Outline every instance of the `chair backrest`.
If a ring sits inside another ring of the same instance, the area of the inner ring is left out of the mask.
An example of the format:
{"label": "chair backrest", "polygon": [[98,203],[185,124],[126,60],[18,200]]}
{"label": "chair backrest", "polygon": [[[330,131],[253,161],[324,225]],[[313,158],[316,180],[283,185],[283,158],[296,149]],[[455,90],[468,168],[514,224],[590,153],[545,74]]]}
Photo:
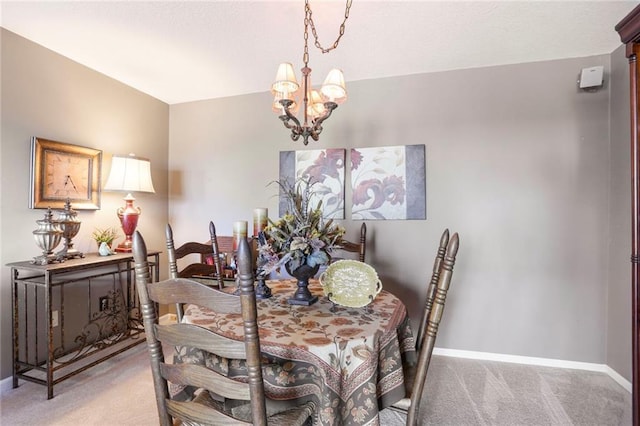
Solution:
{"label": "chair backrest", "polygon": [[366,224],[363,222],[361,226],[360,233],[359,242],[357,243],[342,239],[340,245],[340,249],[349,252],[358,253],[358,260],[361,262],[365,262],[366,243],[366,239],[367,229]]}
{"label": "chair backrest", "polygon": [[[218,250],[216,242],[216,236],[215,225],[211,221],[209,224],[210,241],[206,243],[194,242],[187,242],[176,248],[174,243],[172,227],[167,223],[166,232],[166,242],[169,253],[170,273],[172,278],[187,278],[199,275],[212,275],[217,272],[220,267],[220,262],[215,262],[217,257],[219,261],[219,256],[214,256]],[[179,271],[176,261],[192,254],[198,254],[200,257],[200,261],[188,265]],[[208,257],[213,259],[213,262],[207,264],[206,260]],[[222,281],[220,280],[218,285],[222,286]]]}
{"label": "chair backrest", "polygon": [[[215,267],[215,271],[217,275],[218,286],[221,291],[224,286],[223,279],[223,269],[220,254],[219,246],[215,226],[212,220],[209,224],[210,241],[207,243],[212,249],[211,258],[211,262]],[[207,255],[203,254],[201,257],[201,263],[207,263]]]}
{"label": "chair backrest", "polygon": [[421,320],[420,320],[418,333],[416,337],[416,350],[419,354],[421,348],[424,335],[435,295],[441,267],[449,241],[449,230],[445,229],[441,237],[434,262],[432,274],[427,290],[427,296]]}
{"label": "chair backrest", "polygon": [[[136,232],[133,243],[136,279],[136,284],[141,306],[145,331],[150,358],[160,424],[164,426],[173,425],[172,418],[187,424],[243,424],[266,425],[266,408],[261,366],[253,272],[251,265],[251,251],[246,240],[242,240],[238,248],[238,257],[240,296],[235,296],[186,278],[174,278],[151,284],[145,243],[140,233]],[[184,323],[159,325],[155,304],[170,304],[174,303],[198,305],[220,313],[242,313],[244,328],[244,341],[236,341],[220,335],[200,326]],[[248,383],[235,381],[203,366],[192,364],[169,364],[164,362],[163,347],[171,350],[184,346],[201,349],[228,359],[247,359]],[[170,398],[168,381],[207,390],[225,398],[250,401],[253,423],[245,423],[231,416],[220,407],[198,403],[198,398],[188,402],[175,401]]]}
{"label": "chair backrest", "polygon": [[[188,242],[183,244],[176,249],[174,243],[173,232],[169,223],[166,227],[166,242],[168,254],[169,266],[169,274],[171,278],[190,278],[196,276],[207,276],[216,277],[217,283],[219,289],[223,289],[222,267],[218,251],[214,222],[210,222],[209,229],[211,238],[210,243]],[[200,261],[189,264],[181,270],[178,270],[178,260],[197,253],[200,257]],[[182,320],[182,304],[176,306],[178,320]],[[206,261],[207,256],[212,259],[211,264]]]}
{"label": "chair backrest", "polygon": [[459,238],[457,233],[454,233],[447,245],[443,261],[442,261],[435,291],[432,307],[429,314],[426,329],[418,356],[418,361],[415,373],[413,387],[410,394],[411,403],[407,415],[407,425],[417,426],[419,405],[425,382],[437,334],[442,317],[444,307],[452,276],[454,266],[459,246]]}
{"label": "chair backrest", "polygon": [[[216,234],[215,227],[211,230],[212,221],[210,224],[210,231],[211,239],[206,243],[211,245],[217,255],[217,259],[220,260],[220,255],[223,254],[228,255],[232,255],[234,251],[233,242],[233,236],[221,236]],[[220,270],[219,277],[223,277],[222,265],[220,261],[216,265]],[[207,261],[203,257],[203,262]]]}

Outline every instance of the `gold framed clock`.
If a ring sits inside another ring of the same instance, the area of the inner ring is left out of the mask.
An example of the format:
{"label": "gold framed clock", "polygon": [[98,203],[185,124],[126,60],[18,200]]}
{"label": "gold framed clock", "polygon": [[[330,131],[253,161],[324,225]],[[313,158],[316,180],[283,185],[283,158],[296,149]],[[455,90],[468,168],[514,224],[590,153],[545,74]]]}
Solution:
{"label": "gold framed clock", "polygon": [[31,192],[29,208],[39,209],[43,208],[62,209],[67,199],[69,199],[74,209],[85,210],[96,210],[100,208],[101,178],[101,163],[102,151],[86,147],[34,137],[31,141]]}

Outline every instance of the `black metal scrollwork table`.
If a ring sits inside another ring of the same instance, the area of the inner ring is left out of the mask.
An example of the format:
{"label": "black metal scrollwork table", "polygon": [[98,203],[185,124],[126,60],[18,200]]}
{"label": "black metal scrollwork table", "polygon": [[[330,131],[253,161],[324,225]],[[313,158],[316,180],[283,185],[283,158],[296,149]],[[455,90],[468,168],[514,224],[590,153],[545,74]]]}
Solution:
{"label": "black metal scrollwork table", "polygon": [[[17,387],[19,379],[47,385],[48,399],[53,398],[53,388],[56,384],[128,349],[144,341],[144,333],[134,281],[132,253],[120,253],[109,256],[100,256],[93,252],[80,259],[69,259],[64,262],[45,265],[35,265],[27,261],[6,264],[11,268],[13,317],[12,330],[13,354],[13,388]],[[151,276],[156,282],[159,275],[159,251],[150,251]],[[65,307],[65,296],[75,304]],[[75,337],[64,335],[78,333]]]}

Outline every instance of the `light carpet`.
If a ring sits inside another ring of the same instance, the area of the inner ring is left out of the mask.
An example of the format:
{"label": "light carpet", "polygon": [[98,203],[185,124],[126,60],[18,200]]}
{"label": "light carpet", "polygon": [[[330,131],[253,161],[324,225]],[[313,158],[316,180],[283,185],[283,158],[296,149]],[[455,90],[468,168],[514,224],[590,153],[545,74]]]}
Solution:
{"label": "light carpet", "polygon": [[[604,373],[435,356],[430,369],[422,404],[421,425],[502,425],[506,426],[529,425],[631,425],[631,395]],[[122,425],[157,425],[158,421],[146,345],[142,344],[105,362],[56,385],[53,399],[46,400],[46,387],[23,381],[18,388],[5,391],[0,397],[0,425],[84,425],[99,426]],[[402,425],[405,421],[389,410],[384,410],[380,417],[382,426]]]}

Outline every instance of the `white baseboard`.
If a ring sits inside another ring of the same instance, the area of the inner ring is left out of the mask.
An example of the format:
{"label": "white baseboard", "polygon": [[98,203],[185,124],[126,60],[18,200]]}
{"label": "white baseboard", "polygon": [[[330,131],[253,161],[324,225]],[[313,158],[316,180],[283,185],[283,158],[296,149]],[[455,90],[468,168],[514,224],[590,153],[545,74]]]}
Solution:
{"label": "white baseboard", "polygon": [[632,393],[632,383],[627,380],[616,371],[611,368],[612,367],[606,366],[606,370],[605,372],[614,380],[624,388],[630,393]]}
{"label": "white baseboard", "polygon": [[592,371],[601,372],[605,373],[609,376],[626,390],[631,393],[632,389],[632,384],[622,376],[606,364],[600,364],[563,360],[513,355],[493,353],[471,351],[441,348],[436,347],[433,351],[434,355],[462,358],[504,362],[531,365]]}

